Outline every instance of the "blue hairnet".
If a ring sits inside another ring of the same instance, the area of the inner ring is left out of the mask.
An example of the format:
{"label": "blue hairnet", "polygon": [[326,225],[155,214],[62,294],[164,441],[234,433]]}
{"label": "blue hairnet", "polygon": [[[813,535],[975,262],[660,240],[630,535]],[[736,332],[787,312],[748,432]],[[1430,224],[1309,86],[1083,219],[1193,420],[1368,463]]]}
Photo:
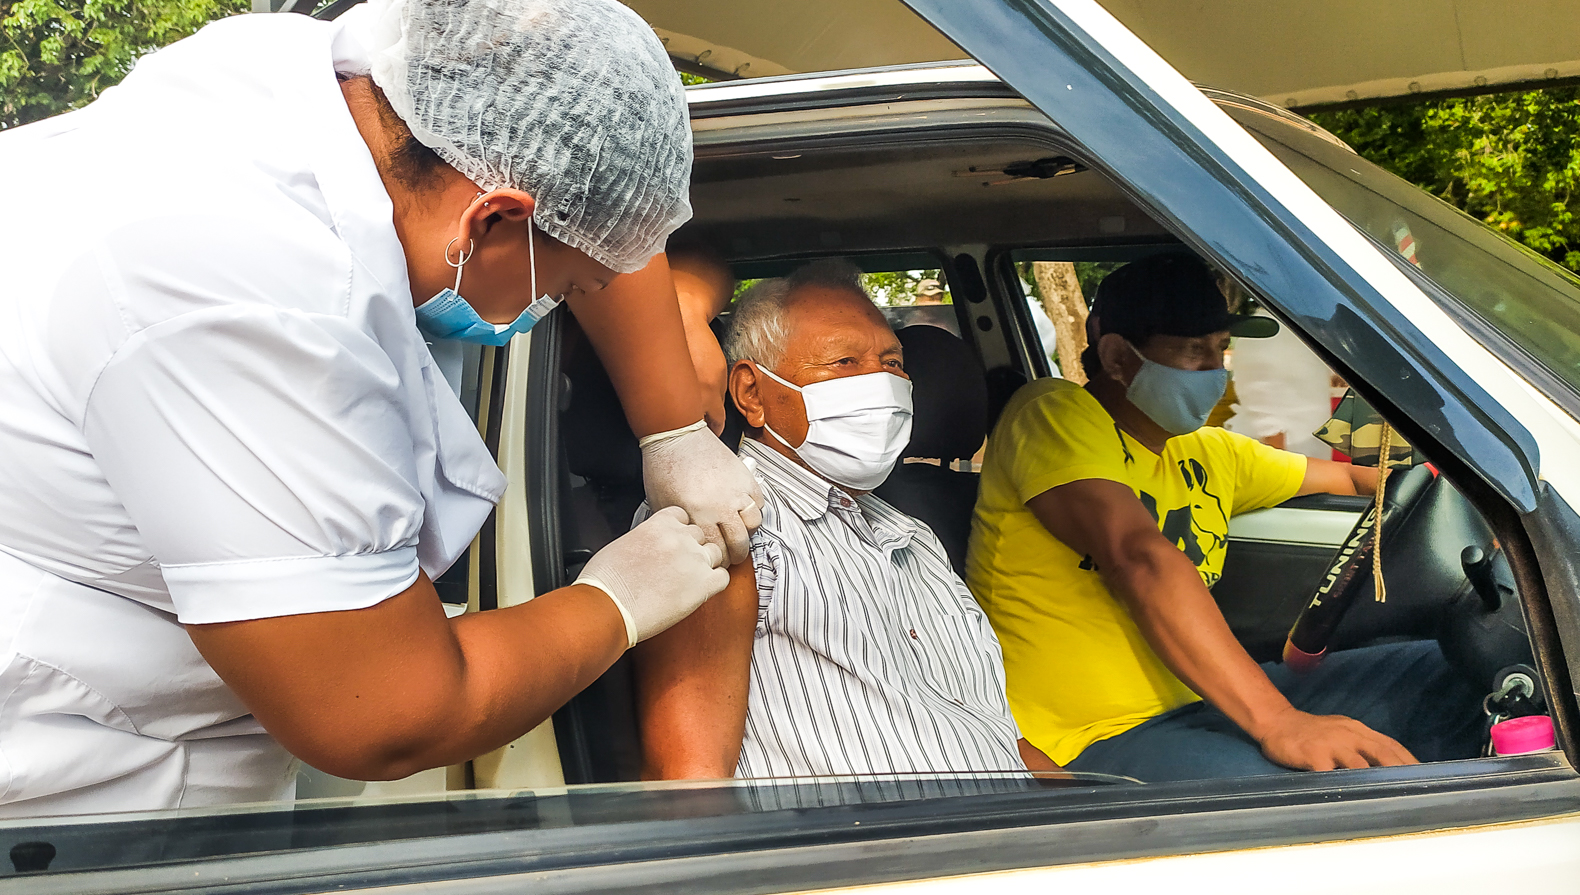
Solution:
{"label": "blue hairnet", "polygon": [[371,0],[371,76],[414,137],[483,189],[516,188],[531,194],[537,203],[533,219],[538,228],[617,272],[637,271],[662,249],[669,234],[692,215],[687,195],[693,154],[683,89],[659,39],[638,15],[614,0]]}

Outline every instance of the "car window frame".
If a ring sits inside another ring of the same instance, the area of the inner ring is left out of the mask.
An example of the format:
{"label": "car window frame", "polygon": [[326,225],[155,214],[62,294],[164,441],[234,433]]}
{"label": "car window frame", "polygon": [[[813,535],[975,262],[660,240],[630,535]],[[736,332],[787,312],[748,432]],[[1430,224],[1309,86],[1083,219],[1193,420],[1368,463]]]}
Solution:
{"label": "car window frame", "polygon": [[[451,800],[353,805],[303,803],[279,814],[279,829],[300,840],[283,849],[162,861],[126,868],[0,877],[0,888],[15,880],[31,895],[109,895],[132,891],[263,893],[346,891],[441,883],[447,892],[531,891],[550,884],[555,892],[639,892],[657,884],[694,893],[780,892],[1189,854],[1215,853],[1568,817],[1579,820],[1580,780],[1559,754],[1542,754],[1456,763],[1451,775],[1429,766],[1125,787],[1091,787],[868,804],[846,800],[744,814],[677,814],[669,801],[635,792],[629,821],[576,825],[578,799],[598,799],[600,787],[468,794],[474,813],[456,813]],[[312,821],[333,820],[336,813],[390,829],[390,838],[313,843]],[[124,821],[76,821],[78,841],[100,837],[109,849],[124,841]],[[240,826],[213,834],[244,842],[260,818],[237,813]],[[175,857],[184,845],[177,829],[164,834]],[[520,823],[522,810],[547,822]]]}
{"label": "car window frame", "polygon": [[[1417,782],[1432,781],[1431,785],[1449,791],[1468,792],[1472,780],[1485,779],[1482,774],[1502,775],[1517,766],[1505,758],[1490,758],[1458,763],[1446,763],[1423,766],[1412,772]],[[1221,781],[1198,785],[1194,791],[1198,796],[1210,793],[1227,797],[1229,793],[1250,797],[1279,792],[1284,800],[1302,799],[1316,790],[1289,787],[1299,782],[1312,783],[1311,775],[1297,775],[1291,778],[1262,778],[1257,780]],[[1335,789],[1324,797],[1354,795],[1370,790],[1368,781],[1381,779],[1366,776],[1372,774],[1389,777],[1396,769],[1375,769],[1336,777],[1322,775],[1325,780],[1333,781]],[[1386,835],[1387,831],[1371,825],[1370,814],[1359,810],[1344,821],[1335,820],[1328,832],[1332,836]],[[1564,758],[1547,757],[1546,773],[1552,773],[1547,782],[1557,783],[1571,780],[1575,774]],[[1043,133],[1037,136],[1025,135],[1030,140],[1047,143],[1065,152],[1070,145],[1054,123],[1048,122]],[[991,246],[982,248],[981,255],[1007,258],[1010,250],[1047,248],[1043,246]],[[1495,823],[1510,819],[1500,808],[1478,815],[1476,823]],[[1001,324],[1012,317],[1001,316],[994,319],[994,330],[1006,336],[1012,331]],[[1031,326],[1029,320],[1015,319],[1014,330],[1024,336]],[[1001,288],[988,297],[994,299],[981,305],[986,308],[1003,299]],[[1088,856],[1096,860],[1110,852],[1091,851]],[[1137,202],[1142,209],[1152,213],[1148,203]],[[1203,820],[1208,812],[1204,804],[1199,804]],[[1230,812],[1226,801],[1214,805]],[[749,143],[754,150],[770,144]],[[1308,810],[1318,804],[1314,801],[1309,803],[1302,802]],[[763,115],[762,109],[753,109],[752,115]],[[1528,580],[1521,592],[1530,593]],[[1250,807],[1251,802],[1238,803],[1238,807]],[[1512,785],[1512,778],[1502,777],[1502,781]],[[1460,470],[1457,475],[1469,475],[1468,471]],[[957,296],[956,307],[964,305]],[[1079,824],[1077,820],[1070,818],[1068,823]],[[1499,498],[1499,503],[1507,509],[1507,504]],[[985,333],[973,332],[979,338]],[[1423,444],[1436,444],[1428,439]],[[1171,803],[1178,810],[1179,804]]]}
{"label": "car window frame", "polygon": [[[1416,445],[1435,458],[1497,532],[1515,571],[1541,671],[1550,688],[1559,741],[1572,762],[1580,755],[1580,708],[1569,680],[1580,657],[1566,658],[1563,643],[1580,644],[1579,612],[1559,631],[1548,584],[1566,588],[1565,566],[1545,569],[1531,538],[1520,518],[1536,511],[1551,489],[1539,483],[1537,441],[1518,420],[1414,324],[1371,277],[1379,275],[1378,258],[1391,276],[1398,271],[1361,236],[1364,270],[1318,236],[1316,218],[1337,215],[1240,126],[1130,35],[1105,12],[1091,5],[1033,0],[998,0],[989,4],[953,4],[943,0],[904,0],[908,5],[1014,88],[1085,150],[1075,157],[1102,171],[1194,250],[1255,290],[1336,371]],[[1241,155],[1283,176],[1279,187],[1315,203],[1297,213],[1242,164]],[[1132,57],[1155,64],[1158,84],[1132,69],[1115,55],[1121,45]],[[1357,251],[1354,227],[1340,219],[1350,251]],[[1082,26],[1108,27],[1104,43]],[[1562,613],[1577,595],[1559,589]]]}

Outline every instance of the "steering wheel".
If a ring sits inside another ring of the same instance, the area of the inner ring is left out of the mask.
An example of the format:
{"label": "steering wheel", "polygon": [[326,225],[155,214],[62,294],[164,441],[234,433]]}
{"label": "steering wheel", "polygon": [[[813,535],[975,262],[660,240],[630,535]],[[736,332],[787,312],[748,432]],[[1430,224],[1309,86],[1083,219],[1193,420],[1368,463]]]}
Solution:
{"label": "steering wheel", "polygon": [[[1310,672],[1323,660],[1341,621],[1371,580],[1377,544],[1373,534],[1378,519],[1374,502],[1356,523],[1331,562],[1313,595],[1292,626],[1283,650],[1283,663],[1300,673]],[[1394,535],[1431,489],[1436,475],[1434,470],[1424,464],[1405,471],[1392,473],[1387,481],[1382,518],[1385,548],[1397,540]]]}
{"label": "steering wheel", "polygon": [[[1300,674],[1314,669],[1332,648],[1343,649],[1383,637],[1436,638],[1446,660],[1472,684],[1486,692],[1500,691],[1512,674],[1523,674],[1528,682],[1539,680],[1513,573],[1492,531],[1476,508],[1448,481],[1425,465],[1390,475],[1385,497],[1383,523],[1384,573],[1395,586],[1383,605],[1363,599],[1374,573],[1374,511],[1370,508],[1351,530],[1289,634],[1283,652],[1284,663]],[[1539,686],[1531,685],[1530,701],[1539,711],[1544,699]]]}

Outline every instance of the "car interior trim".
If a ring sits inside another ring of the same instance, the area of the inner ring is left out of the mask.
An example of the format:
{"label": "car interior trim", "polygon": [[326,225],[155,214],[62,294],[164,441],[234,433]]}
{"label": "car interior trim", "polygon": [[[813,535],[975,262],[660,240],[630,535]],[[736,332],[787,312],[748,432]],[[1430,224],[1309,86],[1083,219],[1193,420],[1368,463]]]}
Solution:
{"label": "car interior trim", "polygon": [[968,60],[953,60],[921,65],[902,65],[810,74],[795,74],[689,86],[685,92],[694,117],[741,114],[745,110],[759,107],[774,109],[795,108],[817,96],[838,97],[837,104],[869,103],[868,96],[906,97],[920,89],[937,88],[953,93],[965,89],[973,96],[1015,95],[983,66]]}
{"label": "car interior trim", "polygon": [[1520,519],[1529,540],[1505,547],[1515,572],[1519,577],[1522,596],[1530,589],[1540,588],[1546,599],[1524,602],[1527,624],[1553,712],[1558,742],[1573,763],[1580,762],[1580,694],[1575,685],[1580,679],[1580,558],[1575,555],[1573,546],[1580,537],[1580,516],[1555,489],[1543,487],[1537,510]]}
{"label": "car interior trim", "polygon": [[[564,399],[561,366],[561,331],[564,325],[563,313],[547,315],[529,333],[528,381],[535,385],[527,391],[526,423],[524,429],[525,474],[530,540],[526,546],[530,553],[534,592],[540,595],[566,585],[565,562],[560,513],[561,499],[560,471],[562,464],[559,417]],[[572,699],[552,716],[552,724],[563,779],[572,784],[592,780],[589,762],[588,726],[577,698]]]}
{"label": "car interior trim", "polygon": [[1231,540],[1313,545],[1338,548],[1349,534],[1362,512],[1315,510],[1278,506],[1236,515],[1231,518],[1227,535]]}
{"label": "car interior trim", "polygon": [[[498,460],[504,408],[506,376],[509,358],[507,353],[491,346],[485,346],[482,357],[482,382],[485,387],[479,390],[485,401],[480,411],[484,442],[491,456]],[[477,536],[479,577],[478,606],[483,610],[498,608],[498,550],[497,521],[497,506],[486,518]]]}

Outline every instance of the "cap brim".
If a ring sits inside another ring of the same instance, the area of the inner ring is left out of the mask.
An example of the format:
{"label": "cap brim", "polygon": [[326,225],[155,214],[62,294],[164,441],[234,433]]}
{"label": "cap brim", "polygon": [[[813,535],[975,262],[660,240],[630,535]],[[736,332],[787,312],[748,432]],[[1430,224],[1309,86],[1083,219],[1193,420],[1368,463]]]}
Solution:
{"label": "cap brim", "polygon": [[1271,337],[1277,334],[1281,328],[1279,321],[1270,317],[1243,315],[1236,315],[1228,330],[1233,337],[1258,339]]}

